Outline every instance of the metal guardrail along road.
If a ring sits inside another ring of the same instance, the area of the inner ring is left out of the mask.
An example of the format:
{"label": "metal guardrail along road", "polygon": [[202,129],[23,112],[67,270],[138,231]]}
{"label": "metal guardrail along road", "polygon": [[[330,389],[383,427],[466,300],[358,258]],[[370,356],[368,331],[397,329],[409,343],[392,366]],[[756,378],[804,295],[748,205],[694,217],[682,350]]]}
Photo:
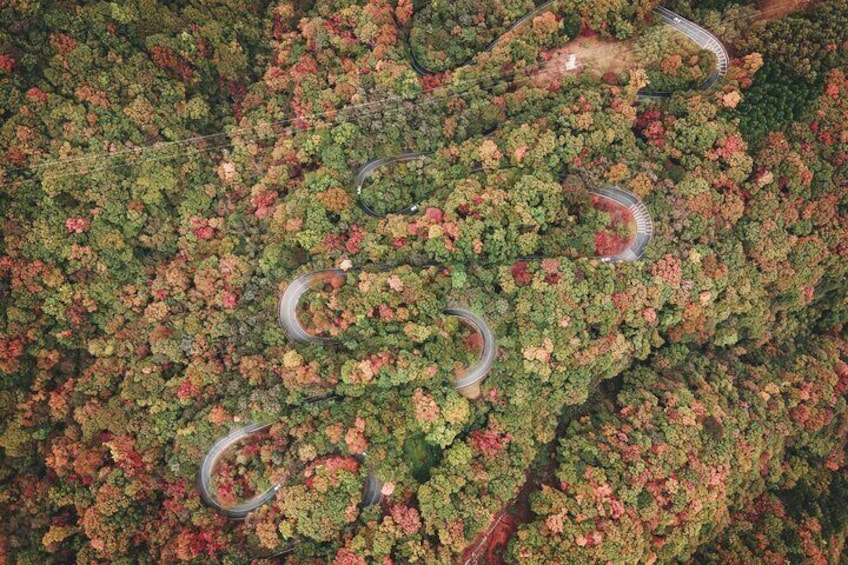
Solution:
{"label": "metal guardrail along road", "polygon": [[496,349],[496,339],[494,334],[483,318],[466,308],[446,308],[444,314],[458,317],[472,325],[481,336],[483,340],[483,348],[478,361],[466,370],[462,376],[453,383],[459,392],[464,392],[474,399],[479,393],[479,384],[487,375],[490,371],[495,359]]}
{"label": "metal guardrail along road", "polygon": [[627,209],[633,215],[636,225],[636,234],[632,242],[627,248],[616,255],[602,258],[604,262],[637,261],[643,254],[654,233],[654,226],[649,212],[640,198],[629,192],[614,186],[608,186],[599,189],[595,189],[589,192],[595,195],[612,201]]}
{"label": "metal guardrail along road", "polygon": [[657,7],[656,11],[662,18],[663,23],[673,27],[688,37],[702,48],[711,51],[716,56],[717,62],[717,73],[722,76],[725,75],[729,67],[729,55],[726,49],[720,40],[713,34],[706,29],[664,7]]}
{"label": "metal guardrail along road", "polygon": [[251,512],[261,506],[273,500],[280,488],[280,484],[277,484],[248,500],[231,507],[225,507],[218,501],[212,486],[212,474],[218,461],[227,449],[244,439],[254,434],[268,429],[271,425],[265,424],[250,424],[244,427],[234,430],[229,434],[216,442],[203,459],[198,474],[198,490],[204,503],[226,517],[235,520],[242,520]]}
{"label": "metal guardrail along road", "polygon": [[[654,12],[661,16],[663,24],[668,25],[687,36],[692,41],[700,47],[713,53],[717,61],[717,69],[699,86],[699,90],[707,90],[717,83],[720,78],[726,75],[729,68],[730,59],[726,48],[718,38],[706,29],[691,21],[663,7],[657,7]],[[638,95],[639,99],[646,100],[657,98],[666,98],[670,96],[671,92],[652,92],[648,90],[642,90]]]}

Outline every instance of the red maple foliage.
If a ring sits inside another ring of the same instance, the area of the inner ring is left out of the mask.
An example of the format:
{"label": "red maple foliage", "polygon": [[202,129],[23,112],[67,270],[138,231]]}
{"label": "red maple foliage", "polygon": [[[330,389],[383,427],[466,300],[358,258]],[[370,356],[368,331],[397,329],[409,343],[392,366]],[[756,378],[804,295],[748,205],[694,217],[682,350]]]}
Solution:
{"label": "red maple foliage", "polygon": [[157,66],[183,81],[187,81],[191,79],[193,74],[190,64],[174,51],[168,48],[160,46],[151,47],[151,57],[153,61]]}
{"label": "red maple foliage", "polygon": [[607,257],[616,255],[625,249],[631,242],[635,234],[635,221],[631,212],[626,208],[617,204],[606,198],[593,196],[593,207],[597,210],[607,213],[610,218],[610,223],[607,229],[596,234],[595,241],[595,252],[598,256]]}
{"label": "red maple foliage", "polygon": [[4,54],[0,54],[0,71],[7,73],[11,73],[14,68],[15,64],[15,60],[11,57]]}
{"label": "red maple foliage", "polygon": [[512,434],[502,434],[496,430],[476,430],[471,433],[471,443],[474,450],[481,453],[487,457],[493,457],[503,450],[506,445],[512,438]]}
{"label": "red maple foliage", "polygon": [[65,224],[68,233],[83,233],[89,230],[90,224],[90,220],[85,218],[80,218],[68,217]]}
{"label": "red maple foliage", "polygon": [[365,565],[366,562],[364,557],[358,555],[351,550],[345,547],[346,548],[340,548],[336,555],[335,559],[333,561],[333,565]]}
{"label": "red maple foliage", "polygon": [[49,39],[50,45],[59,52],[66,54],[75,49],[78,44],[78,42],[64,33],[51,33]]}
{"label": "red maple foliage", "polygon": [[361,252],[361,244],[365,237],[365,233],[360,230],[357,226],[352,226],[349,231],[350,234],[345,245],[346,250],[351,254],[355,254]]}
{"label": "red maple foliage", "polygon": [[333,455],[320,458],[314,461],[307,467],[305,472],[308,476],[305,482],[306,488],[312,488],[314,483],[315,473],[315,469],[322,465],[325,468],[329,476],[335,476],[336,471],[344,471],[350,473],[358,473],[360,464],[355,458],[351,457]]}
{"label": "red maple foliage", "polygon": [[26,94],[28,98],[42,102],[46,102],[48,98],[47,94],[37,87],[33,87],[28,90]]}
{"label": "red maple foliage", "polygon": [[528,265],[526,261],[519,261],[512,266],[511,273],[517,286],[524,286],[529,285],[532,281],[532,275],[527,271]]}

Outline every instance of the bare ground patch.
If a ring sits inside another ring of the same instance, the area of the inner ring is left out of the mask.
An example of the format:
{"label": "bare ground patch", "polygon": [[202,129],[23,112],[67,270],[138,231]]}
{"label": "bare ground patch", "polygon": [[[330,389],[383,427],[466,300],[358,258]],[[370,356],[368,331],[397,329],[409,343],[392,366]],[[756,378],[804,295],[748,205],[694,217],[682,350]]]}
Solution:
{"label": "bare ground patch", "polygon": [[[630,43],[626,42],[606,40],[596,36],[580,37],[570,42],[566,45],[550,52],[551,58],[539,74],[537,80],[540,85],[549,84],[556,81],[566,73],[579,71],[588,72],[600,77],[609,72],[617,73],[625,71],[635,66],[635,57]],[[570,72],[567,68],[568,61],[573,54],[576,58],[577,69]]]}
{"label": "bare ground patch", "polygon": [[[618,74],[640,66],[631,41],[616,41],[602,38],[597,35],[579,37],[565,45],[549,52],[550,59],[535,77],[536,86],[545,87],[555,83],[568,72],[589,72],[600,78],[605,74],[610,72]],[[820,0],[763,0],[756,6],[759,11],[755,21],[764,22],[784,17],[792,13],[809,9],[817,4]],[[577,68],[570,70],[567,66],[572,55],[576,56]]]}

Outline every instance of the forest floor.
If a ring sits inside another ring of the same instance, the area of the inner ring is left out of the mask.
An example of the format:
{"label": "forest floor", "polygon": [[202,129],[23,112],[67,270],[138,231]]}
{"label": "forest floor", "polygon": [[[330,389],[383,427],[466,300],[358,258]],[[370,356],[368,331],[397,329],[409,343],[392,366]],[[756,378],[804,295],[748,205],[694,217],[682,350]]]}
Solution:
{"label": "forest floor", "polygon": [[600,76],[608,72],[620,73],[632,68],[635,62],[635,55],[629,42],[613,41],[604,39],[598,36],[590,36],[578,38],[568,46],[569,53],[576,54],[578,63],[584,70],[596,73]]}

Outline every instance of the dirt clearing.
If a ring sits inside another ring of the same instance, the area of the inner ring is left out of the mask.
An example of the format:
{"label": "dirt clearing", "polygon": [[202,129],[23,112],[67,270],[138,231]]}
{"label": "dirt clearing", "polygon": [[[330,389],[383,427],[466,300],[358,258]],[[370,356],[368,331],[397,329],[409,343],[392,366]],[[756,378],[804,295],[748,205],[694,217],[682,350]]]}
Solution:
{"label": "dirt clearing", "polygon": [[538,78],[545,83],[554,81],[567,72],[567,64],[571,55],[576,55],[577,71],[590,72],[600,77],[607,72],[619,73],[634,67],[635,57],[629,42],[605,40],[597,36],[579,37],[560,48],[550,51],[551,58],[543,70],[539,73]]}

